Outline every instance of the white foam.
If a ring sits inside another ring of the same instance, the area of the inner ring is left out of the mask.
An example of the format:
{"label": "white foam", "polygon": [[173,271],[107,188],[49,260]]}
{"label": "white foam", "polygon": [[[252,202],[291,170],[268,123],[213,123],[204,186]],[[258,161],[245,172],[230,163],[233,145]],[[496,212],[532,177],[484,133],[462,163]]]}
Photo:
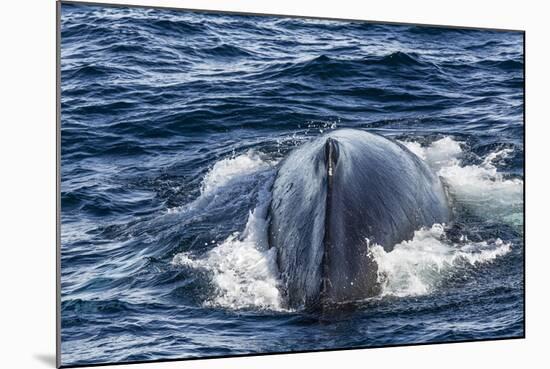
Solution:
{"label": "white foam", "polygon": [[268,220],[266,219],[267,211],[270,201],[270,193],[271,181],[267,181],[259,192],[257,206],[250,214],[245,228],[242,233],[237,232],[231,235],[223,242],[208,252],[205,257],[195,259],[189,253],[181,253],[174,256],[172,263],[205,270],[210,274],[212,282],[216,289],[216,294],[209,299],[204,304],[224,307],[233,309],[252,308],[260,308],[274,310],[283,310],[279,287],[280,283],[278,269],[276,263],[276,250],[268,248],[267,237]]}
{"label": "white foam", "polygon": [[509,156],[514,151],[508,148],[495,151],[488,154],[479,165],[463,165],[461,161],[463,151],[460,143],[449,137],[445,137],[427,146],[422,146],[416,142],[403,142],[412,152],[427,162],[430,167],[449,185],[449,190],[454,200],[463,205],[477,215],[491,221],[501,221],[521,228],[523,224],[523,181],[519,179],[506,179],[498,170],[497,165],[499,161]]}
{"label": "white foam", "polygon": [[236,156],[234,155],[220,160],[213,165],[202,180],[200,196],[193,201],[182,206],[167,209],[167,213],[172,214],[185,213],[199,209],[203,209],[214,204],[216,199],[222,201],[228,196],[232,196],[231,187],[238,187],[252,181],[257,181],[256,177],[260,176],[270,171],[277,162],[276,160],[268,160],[254,150],[249,150],[243,154]]}
{"label": "white foam", "polygon": [[206,175],[203,180],[201,188],[201,194],[204,195],[211,193],[239,178],[246,176],[263,169],[269,168],[272,164],[272,163],[263,159],[259,154],[254,151],[248,151],[247,153],[237,156],[233,156],[216,162]]}
{"label": "white foam", "polygon": [[412,240],[403,242],[395,246],[391,252],[386,252],[380,245],[369,245],[370,252],[378,265],[378,279],[382,288],[382,295],[407,296],[423,295],[432,292],[445,276],[461,267],[489,263],[497,258],[510,252],[512,245],[498,239],[491,243],[485,242],[470,242],[464,237],[461,244],[451,244],[443,240],[444,226],[439,224],[435,224],[430,228],[416,231]]}
{"label": "white foam", "polygon": [[446,137],[434,142],[429,147],[422,147],[418,142],[404,142],[405,145],[415,154],[427,162],[430,167],[436,171],[440,170],[443,168],[460,164],[459,157],[463,152],[459,143],[451,138],[450,137]]}

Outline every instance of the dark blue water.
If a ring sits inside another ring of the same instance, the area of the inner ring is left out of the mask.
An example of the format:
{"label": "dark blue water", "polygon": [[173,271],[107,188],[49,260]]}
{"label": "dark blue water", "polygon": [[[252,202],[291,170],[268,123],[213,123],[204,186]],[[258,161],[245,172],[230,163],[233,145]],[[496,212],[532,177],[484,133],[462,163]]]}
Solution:
{"label": "dark blue water", "polygon": [[[523,37],[521,33],[250,16],[204,14],[184,11],[64,5],[61,16],[61,205],[62,361],[63,365],[389,345],[523,336],[523,322]],[[277,162],[296,146],[328,130],[342,127],[363,129],[401,140],[438,172],[448,186],[456,221],[418,231],[413,240],[396,246],[390,254],[374,248],[379,264],[383,295],[357,303],[356,308],[324,315],[286,310],[272,252],[265,243],[265,210]]]}

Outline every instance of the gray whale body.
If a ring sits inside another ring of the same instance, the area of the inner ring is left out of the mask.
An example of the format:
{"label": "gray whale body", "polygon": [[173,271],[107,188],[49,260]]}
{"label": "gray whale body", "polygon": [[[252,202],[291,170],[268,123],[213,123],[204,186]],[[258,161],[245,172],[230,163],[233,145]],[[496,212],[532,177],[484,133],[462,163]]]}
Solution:
{"label": "gray whale body", "polygon": [[401,144],[376,134],[354,129],[339,129],[319,137],[293,150],[280,164],[273,186],[271,203],[269,209],[269,245],[277,249],[277,260],[288,306],[292,308],[314,308],[355,301],[378,294],[380,288],[377,281],[377,265],[368,252],[367,239],[390,252],[397,243],[413,238],[414,231],[422,227],[450,221],[450,212],[444,187],[440,180],[423,161]]}

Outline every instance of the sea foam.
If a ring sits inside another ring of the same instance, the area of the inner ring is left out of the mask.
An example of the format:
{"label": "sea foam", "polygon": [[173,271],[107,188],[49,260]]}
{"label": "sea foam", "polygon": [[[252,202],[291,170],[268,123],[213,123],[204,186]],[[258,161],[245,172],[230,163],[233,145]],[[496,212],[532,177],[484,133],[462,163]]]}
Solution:
{"label": "sea foam", "polygon": [[444,225],[435,224],[430,228],[424,228],[415,232],[413,239],[396,245],[391,252],[386,252],[380,245],[369,245],[369,250],[378,265],[378,279],[382,288],[382,295],[392,295],[401,297],[427,294],[435,290],[441,281],[456,269],[492,262],[498,257],[508,254],[512,248],[511,243],[506,243],[499,239],[492,242],[471,242],[462,237],[462,243],[454,244],[444,240]]}
{"label": "sea foam", "polygon": [[521,230],[523,223],[523,181],[517,178],[507,179],[498,170],[498,163],[509,156],[514,151],[509,148],[499,149],[486,155],[479,164],[463,165],[460,158],[464,154],[462,144],[449,137],[445,137],[426,146],[422,146],[416,142],[403,142],[412,152],[427,162],[430,167],[442,178],[448,186],[452,199],[462,205],[482,219],[507,223]]}
{"label": "sea foam", "polygon": [[[257,207],[250,212],[244,231],[233,233],[200,258],[193,258],[191,254],[184,252],[173,256],[172,265],[182,265],[207,271],[215,288],[215,294],[205,301],[205,305],[213,305],[232,309],[253,308],[260,308],[272,310],[282,310],[283,306],[281,296],[279,274],[276,262],[276,250],[268,248],[267,233],[268,221],[266,217],[271,197],[270,190],[274,175],[274,170],[263,184],[258,194]],[[212,193],[231,182],[238,184],[240,177],[244,176],[249,177],[273,166],[276,162],[266,161],[251,152],[247,154],[219,161],[203,179],[203,195]]]}

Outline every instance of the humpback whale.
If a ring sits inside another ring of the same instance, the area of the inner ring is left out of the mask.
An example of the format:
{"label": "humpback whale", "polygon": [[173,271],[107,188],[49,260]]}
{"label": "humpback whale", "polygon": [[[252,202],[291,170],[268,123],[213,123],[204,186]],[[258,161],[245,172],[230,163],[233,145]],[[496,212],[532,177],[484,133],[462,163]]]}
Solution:
{"label": "humpback whale", "polygon": [[390,252],[397,243],[413,238],[415,230],[437,223],[448,223],[451,215],[444,186],[437,175],[418,157],[400,143],[379,135],[355,129],[338,129],[312,140],[293,150],[279,165],[272,189],[272,197],[268,213],[269,222],[268,239],[271,248],[275,248],[286,301],[290,308],[317,308],[360,300],[380,293],[376,263],[369,252],[369,244],[377,244]]}

